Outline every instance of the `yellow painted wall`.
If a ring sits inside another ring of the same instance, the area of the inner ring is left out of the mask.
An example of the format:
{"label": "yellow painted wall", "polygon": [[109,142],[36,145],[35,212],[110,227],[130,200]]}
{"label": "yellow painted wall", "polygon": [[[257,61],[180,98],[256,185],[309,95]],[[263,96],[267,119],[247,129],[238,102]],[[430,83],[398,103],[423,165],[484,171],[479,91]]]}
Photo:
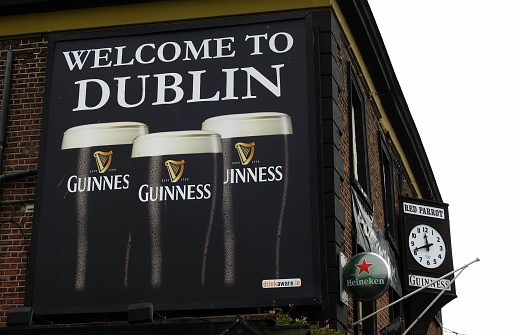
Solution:
{"label": "yellow painted wall", "polygon": [[211,19],[220,17],[267,13],[272,12],[321,8],[330,6],[330,0],[262,0],[258,1],[248,0],[198,0],[180,1],[169,0],[119,6],[111,6],[43,13],[0,17],[0,36],[12,36],[51,32],[58,32],[70,30],[95,29],[131,25],[159,23],[173,21]]}

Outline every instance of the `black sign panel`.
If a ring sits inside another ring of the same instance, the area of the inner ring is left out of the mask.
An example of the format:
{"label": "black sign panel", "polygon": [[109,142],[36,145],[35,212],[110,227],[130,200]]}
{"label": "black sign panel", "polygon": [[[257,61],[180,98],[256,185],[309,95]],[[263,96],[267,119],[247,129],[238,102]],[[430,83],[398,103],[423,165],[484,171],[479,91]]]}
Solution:
{"label": "black sign panel", "polygon": [[451,277],[434,281],[453,270],[452,250],[449,223],[448,206],[447,204],[410,198],[400,198],[400,209],[403,220],[403,244],[405,271],[405,287],[409,290],[415,290],[430,284],[428,292],[437,294],[442,290],[449,294],[454,294],[455,288],[450,282]]}
{"label": "black sign panel", "polygon": [[57,37],[51,40],[35,222],[29,279],[27,303],[41,314],[124,311],[130,303],[152,302],[157,309],[174,310],[267,306],[280,302],[311,304],[320,302],[320,293],[316,171],[315,100],[312,28],[309,16],[297,14],[266,19],[239,20],[199,25],[183,25]]}

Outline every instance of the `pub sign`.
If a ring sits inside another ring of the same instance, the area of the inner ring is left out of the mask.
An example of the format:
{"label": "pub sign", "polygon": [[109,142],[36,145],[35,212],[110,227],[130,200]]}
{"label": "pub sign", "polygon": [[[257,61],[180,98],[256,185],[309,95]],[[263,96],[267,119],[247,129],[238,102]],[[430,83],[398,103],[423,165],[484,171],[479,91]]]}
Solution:
{"label": "pub sign", "polygon": [[448,204],[420,199],[405,197],[400,197],[400,207],[403,226],[403,249],[404,265],[406,277],[405,286],[407,290],[412,291],[431,284],[425,291],[434,294],[444,290],[445,294],[455,295],[455,285],[450,283],[452,276],[438,280],[437,279],[453,270],[453,261]]}
{"label": "pub sign", "polygon": [[354,255],[345,265],[343,271],[343,277],[344,287],[347,293],[361,301],[371,301],[377,299],[385,293],[389,287],[391,278],[391,272],[388,263],[380,256],[371,252],[364,252]]}

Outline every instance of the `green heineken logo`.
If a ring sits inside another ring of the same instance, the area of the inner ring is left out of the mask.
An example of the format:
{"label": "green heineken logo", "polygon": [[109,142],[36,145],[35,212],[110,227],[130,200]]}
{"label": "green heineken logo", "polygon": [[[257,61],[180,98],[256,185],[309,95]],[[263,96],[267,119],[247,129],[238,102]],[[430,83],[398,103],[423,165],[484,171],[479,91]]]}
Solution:
{"label": "green heineken logo", "polygon": [[345,264],[343,272],[344,288],[349,294],[359,300],[366,301],[373,300],[379,297],[386,291],[390,284],[390,268],[385,260],[381,257],[374,253],[364,252],[354,256]]}

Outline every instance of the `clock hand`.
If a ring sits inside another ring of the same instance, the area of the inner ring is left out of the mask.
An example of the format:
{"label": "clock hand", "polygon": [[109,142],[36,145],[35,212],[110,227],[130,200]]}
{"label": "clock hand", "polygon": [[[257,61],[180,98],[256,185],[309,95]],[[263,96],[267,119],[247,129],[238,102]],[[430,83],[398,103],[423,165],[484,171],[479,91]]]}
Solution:
{"label": "clock hand", "polygon": [[429,244],[427,236],[427,235],[425,232],[424,239],[425,237],[427,251],[431,250],[430,249],[430,246],[434,244]]}
{"label": "clock hand", "polygon": [[428,251],[430,247],[433,246],[433,243],[428,243],[422,246],[418,247],[417,247],[413,250],[416,251],[420,249],[427,248]]}

